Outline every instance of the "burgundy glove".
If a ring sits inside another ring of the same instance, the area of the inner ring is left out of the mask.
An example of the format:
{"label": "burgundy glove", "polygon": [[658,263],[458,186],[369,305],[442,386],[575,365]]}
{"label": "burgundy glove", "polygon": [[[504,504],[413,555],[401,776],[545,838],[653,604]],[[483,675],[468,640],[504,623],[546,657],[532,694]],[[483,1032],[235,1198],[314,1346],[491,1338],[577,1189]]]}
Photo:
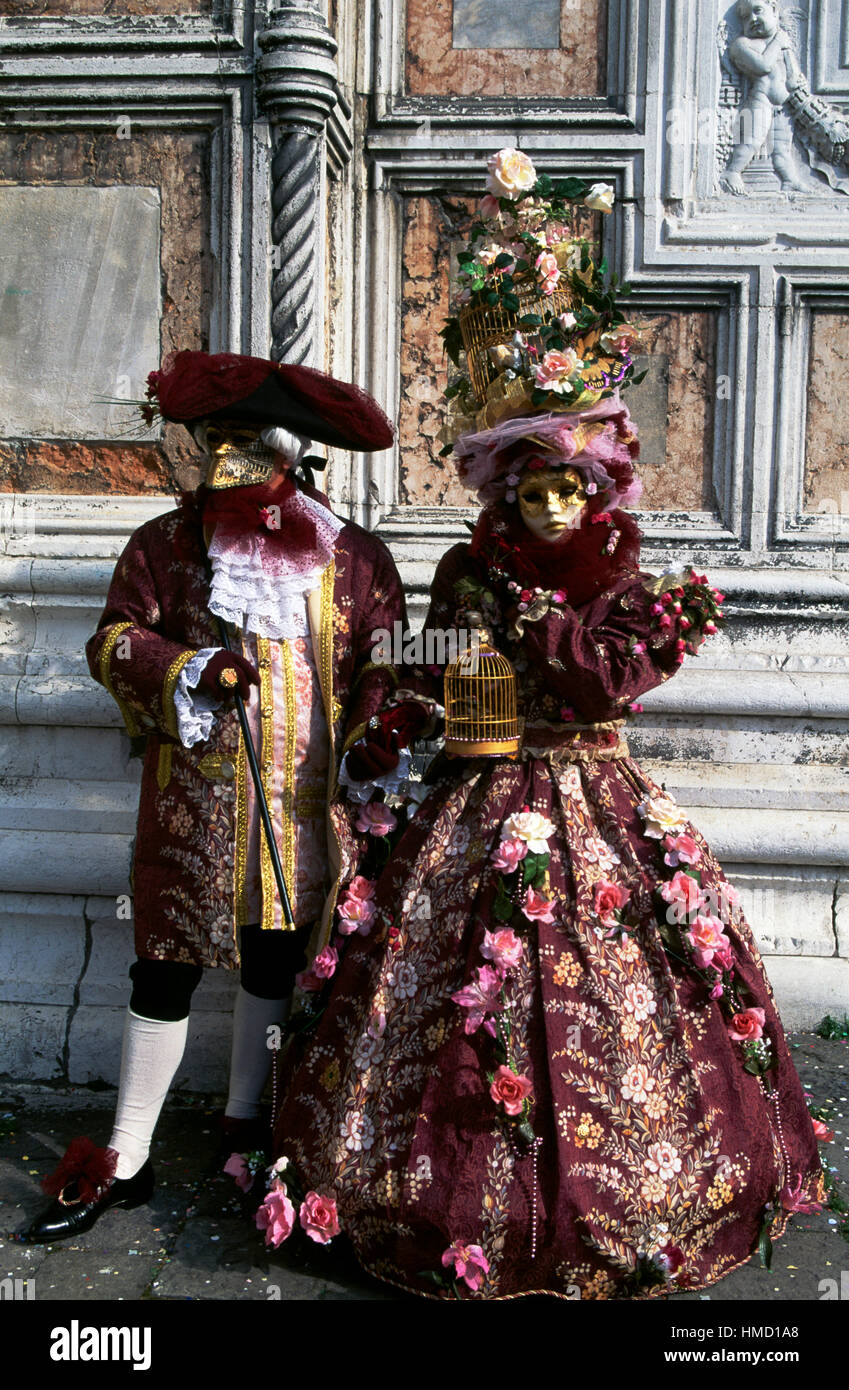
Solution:
{"label": "burgundy glove", "polygon": [[[209,659],[199,678],[198,686],[216,699],[222,699],[236,692],[245,700],[249,698],[251,685],[259,685],[260,681],[259,673],[249,661],[239,654],[223,650],[218,652]],[[237,679],[232,685],[222,684],[219,678],[223,671],[232,671]]]}
{"label": "burgundy glove", "polygon": [[428,722],[428,713],[418,701],[409,700],[401,703],[375,716],[377,727],[372,728],[370,723],[363,740],[348,751],[346,766],[348,774],[354,781],[375,780],[397,767],[399,760],[399,750],[406,747],[419,730]]}

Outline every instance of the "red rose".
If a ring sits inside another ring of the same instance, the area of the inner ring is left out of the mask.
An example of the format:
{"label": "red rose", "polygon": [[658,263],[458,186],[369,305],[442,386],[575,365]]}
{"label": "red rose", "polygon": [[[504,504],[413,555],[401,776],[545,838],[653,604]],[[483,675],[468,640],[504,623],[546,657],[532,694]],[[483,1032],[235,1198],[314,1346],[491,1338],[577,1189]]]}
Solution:
{"label": "red rose", "polygon": [[515,1074],[509,1067],[502,1065],[496,1070],[490,1089],[490,1095],[495,1102],[504,1106],[505,1112],[511,1116],[517,1116],[521,1113],[525,1099],[531,1096],[532,1090],[531,1083],[527,1077]]}

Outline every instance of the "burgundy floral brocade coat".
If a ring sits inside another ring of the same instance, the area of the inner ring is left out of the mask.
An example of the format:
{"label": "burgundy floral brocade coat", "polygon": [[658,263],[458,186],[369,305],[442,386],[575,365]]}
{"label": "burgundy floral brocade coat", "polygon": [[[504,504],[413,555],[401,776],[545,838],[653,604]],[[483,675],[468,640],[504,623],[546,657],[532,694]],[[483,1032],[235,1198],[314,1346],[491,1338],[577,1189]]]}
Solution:
{"label": "burgundy floral brocade coat", "polygon": [[[222,646],[216,620],[209,610],[210,577],[201,525],[187,512],[174,511],[148,522],[134,533],[117,564],[100,624],[85,648],[92,676],[115,697],[131,737],[146,736],[133,871],[135,947],[141,957],[234,968],[238,963],[237,927],[245,923],[246,812],[247,759],[235,709],[226,710],[216,719],[210,739],[187,749],[179,743],[174,695],[181,671],[199,648]],[[405,618],[402,588],[387,546],[351,522],[337,536],[333,558],[308,601],[311,638],[327,722],[332,738],[327,806],[328,834],[327,900],[322,921],[332,914],[336,882],[353,874],[363,844],[335,784],[340,760],[396,683],[392,668],[371,663],[373,633]],[[264,719],[292,719],[282,691],[273,690],[273,708],[261,711]]]}

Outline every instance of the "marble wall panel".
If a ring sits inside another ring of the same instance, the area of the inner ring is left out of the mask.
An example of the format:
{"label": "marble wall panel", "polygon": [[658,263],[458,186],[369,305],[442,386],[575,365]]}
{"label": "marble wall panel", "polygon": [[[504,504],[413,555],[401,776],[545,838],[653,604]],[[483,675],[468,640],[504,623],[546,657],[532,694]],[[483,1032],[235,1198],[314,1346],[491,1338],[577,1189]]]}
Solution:
{"label": "marble wall panel", "polygon": [[[714,510],[715,503],[711,479],[714,408],[716,397],[716,343],[717,315],[712,311],[679,312],[675,311],[648,317],[636,314],[635,319],[643,326],[642,351],[655,361],[644,384],[627,390],[624,396],[641,433],[641,470],[644,487],[641,508],[686,511]],[[665,451],[661,451],[665,423]],[[665,397],[666,421],[662,417]]]}
{"label": "marble wall panel", "polygon": [[8,16],[13,22],[22,18],[79,17],[105,17],[111,20],[127,16],[169,15],[184,16],[195,14],[209,14],[213,7],[213,0],[0,0],[0,16]]}
{"label": "marble wall panel", "polygon": [[0,186],[0,223],[5,229],[0,248],[0,435],[6,439],[24,436],[61,439],[127,437],[131,431],[127,406],[106,404],[112,399],[141,399],[147,374],[159,351],[160,208],[157,190],[124,185],[107,188],[46,185],[34,187]]}
{"label": "marble wall panel", "polygon": [[[209,244],[208,135],[204,132],[153,131],[131,126],[127,138],[120,138],[117,130],[0,131],[0,184],[29,186],[91,186],[138,185],[159,190],[161,209],[160,244],[160,356],[181,348],[207,349],[209,313],[213,284],[213,265]],[[168,425],[160,443],[113,442],[108,439],[66,441],[19,438],[0,442],[0,491],[133,494],[170,491],[175,486],[194,486],[198,480],[197,452],[183,428]]]}
{"label": "marble wall panel", "polygon": [[809,357],[804,482],[804,510],[811,512],[824,512],[849,516],[849,356],[849,313],[816,312],[812,313]]}
{"label": "marble wall panel", "polygon": [[[559,28],[560,46],[538,46],[539,28],[528,24],[528,7],[517,7],[508,0],[487,0],[485,20],[483,0],[463,0],[456,12],[451,0],[407,0],[407,88],[412,95],[535,96],[558,99],[603,95],[606,84],[606,52],[607,0],[560,0]],[[516,33],[515,23],[534,40],[527,47],[509,46],[510,37]],[[533,14],[545,12],[553,0],[534,0]],[[492,33],[484,40],[482,36],[488,27]]]}

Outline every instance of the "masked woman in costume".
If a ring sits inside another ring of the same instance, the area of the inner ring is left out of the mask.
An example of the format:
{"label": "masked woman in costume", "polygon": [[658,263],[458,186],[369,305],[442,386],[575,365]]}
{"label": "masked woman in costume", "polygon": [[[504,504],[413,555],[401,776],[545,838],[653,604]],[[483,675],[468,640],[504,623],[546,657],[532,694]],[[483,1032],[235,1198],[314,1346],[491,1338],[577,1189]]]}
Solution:
{"label": "masked woman in costume", "polygon": [[[485,504],[470,542],[450,549],[437,569],[426,627],[464,630],[480,625],[515,671],[521,736],[518,755],[437,758],[426,793],[378,875],[354,878],[337,905],[337,935],[302,982],[324,1009],[308,1046],[288,1059],[286,1095],[276,1125],[276,1163],[258,1221],[274,1244],[297,1222],[323,1242],[341,1228],[370,1273],[425,1296],[500,1299],[540,1292],[568,1298],[642,1297],[705,1287],[743,1263],[797,1211],[816,1209],[823,1182],[814,1133],[757,948],[732,889],[700,833],[630,757],[622,725],[635,700],[669,678],[721,621],[721,596],[693,571],[656,580],[639,569],[639,530],[622,507],[638,497],[636,431],[617,389],[632,373],[629,330],[582,243],[563,228],[568,198],[604,209],[609,190],[538,182],[527,158],[513,151],[496,155],[471,257],[460,256],[468,302],[461,320],[472,380],[461,401],[477,412],[454,443],[460,475]],[[347,758],[352,776],[370,772],[378,788],[393,758],[393,738],[377,720]],[[475,344],[493,284],[501,298],[502,343]],[[483,648],[475,700],[486,709],[493,655]],[[374,798],[362,815],[384,833],[391,814]],[[451,724],[451,690],[441,692]]]}

